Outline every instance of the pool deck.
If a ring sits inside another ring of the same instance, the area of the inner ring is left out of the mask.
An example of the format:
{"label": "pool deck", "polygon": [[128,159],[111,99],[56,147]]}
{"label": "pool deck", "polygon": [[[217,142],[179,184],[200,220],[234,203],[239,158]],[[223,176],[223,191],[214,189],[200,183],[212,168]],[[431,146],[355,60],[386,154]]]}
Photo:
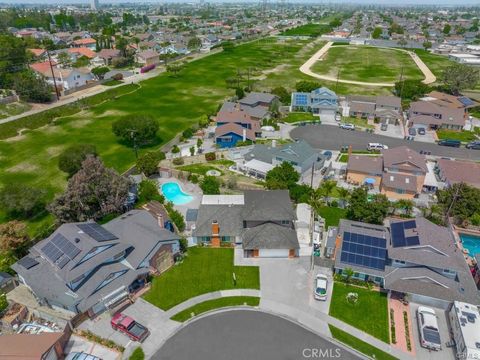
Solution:
{"label": "pool deck", "polygon": [[174,208],[180,212],[184,217],[188,209],[198,209],[200,205],[203,193],[199,186],[191,183],[185,180],[185,181],[172,177],[168,178],[158,178],[157,181],[160,187],[164,184],[173,182],[178,184],[184,193],[192,196],[193,200],[188,203],[179,205],[174,204]]}
{"label": "pool deck", "polygon": [[472,235],[477,236],[480,238],[480,231],[458,227],[454,225],[456,242],[457,242],[457,245],[462,252],[469,267],[475,266],[474,265],[474,253],[472,256],[463,246],[463,244],[460,237],[460,234]]}

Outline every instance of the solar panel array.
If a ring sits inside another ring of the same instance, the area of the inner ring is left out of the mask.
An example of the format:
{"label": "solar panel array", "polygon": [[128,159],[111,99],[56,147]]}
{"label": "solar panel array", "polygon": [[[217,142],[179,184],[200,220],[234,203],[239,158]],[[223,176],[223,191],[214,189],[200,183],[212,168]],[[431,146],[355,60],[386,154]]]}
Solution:
{"label": "solar panel array", "polygon": [[417,227],[415,220],[408,220],[410,221],[400,222],[394,223],[390,225],[391,230],[392,246],[395,247],[401,247],[418,245],[420,243],[418,235],[415,235],[407,237],[405,235],[405,230],[413,229]]}
{"label": "solar panel array", "polygon": [[53,238],[53,239],[43,246],[41,250],[47,259],[60,268],[62,268],[66,266],[70,260],[73,260],[81,251],[71,242],[67,239],[61,234],[57,233]]}
{"label": "solar panel array", "polygon": [[359,266],[379,270],[385,270],[385,265],[387,252],[386,249],[386,239],[357,233],[344,232],[343,239],[341,257],[341,262]]}
{"label": "solar panel array", "polygon": [[295,97],[295,104],[297,105],[301,105],[305,106],[308,105],[308,96],[304,94],[296,94]]}
{"label": "solar panel array", "polygon": [[105,229],[100,225],[96,223],[86,223],[82,224],[77,225],[81,230],[92,238],[99,242],[108,241],[118,239],[117,237]]}
{"label": "solar panel array", "polygon": [[470,106],[475,104],[474,101],[473,101],[467,97],[459,97],[458,100],[465,106]]}
{"label": "solar panel array", "polygon": [[28,270],[29,269],[37,265],[38,263],[36,260],[28,256],[25,256],[18,261],[18,263],[26,269]]}

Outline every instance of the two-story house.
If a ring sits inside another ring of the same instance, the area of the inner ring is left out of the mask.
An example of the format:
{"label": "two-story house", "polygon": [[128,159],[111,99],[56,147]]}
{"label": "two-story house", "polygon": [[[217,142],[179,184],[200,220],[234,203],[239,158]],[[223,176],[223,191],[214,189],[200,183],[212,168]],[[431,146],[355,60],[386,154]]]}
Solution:
{"label": "two-story house", "polygon": [[392,123],[401,118],[401,99],[395,96],[364,96],[356,95],[347,97],[347,102],[348,116],[371,119],[377,119],[385,123]]}
{"label": "two-story house", "polygon": [[41,305],[48,306],[71,315],[86,313],[89,317],[93,317],[109,309],[113,309],[127,300],[131,294],[142,288],[145,284],[149,275],[153,273],[161,273],[174,263],[173,255],[179,252],[179,236],[159,226],[159,220],[154,218],[147,210],[132,210],[102,225],[93,222],[71,223],[63,224],[52,235],[36,244],[29,250],[29,254],[11,266],[17,272],[20,282],[30,290]]}
{"label": "two-story house", "polygon": [[301,92],[293,92],[291,95],[291,102],[290,111],[293,112],[297,111],[310,112],[315,115],[323,116],[334,116],[338,109],[338,97],[332,90],[324,87],[315,90],[309,93]]}
{"label": "two-story house", "polygon": [[197,216],[196,226],[193,235],[197,243],[202,243],[213,247],[242,245],[244,257],[280,257],[284,258],[298,256],[299,245],[294,225],[296,216],[287,190],[274,190],[270,191],[258,190],[250,190],[241,195],[204,195]]}
{"label": "two-story house", "polygon": [[252,118],[247,111],[242,110],[239,106],[236,106],[232,109],[225,109],[219,112],[216,117],[216,121],[215,138],[216,144],[223,148],[226,147],[234,147],[238,141],[244,141],[246,140],[255,141],[256,138],[261,136],[261,122]]}

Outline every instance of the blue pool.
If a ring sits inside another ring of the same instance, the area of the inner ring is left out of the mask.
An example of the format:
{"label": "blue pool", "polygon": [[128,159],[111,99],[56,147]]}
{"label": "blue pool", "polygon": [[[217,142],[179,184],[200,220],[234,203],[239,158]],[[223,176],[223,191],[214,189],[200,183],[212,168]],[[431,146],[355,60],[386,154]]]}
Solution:
{"label": "blue pool", "polygon": [[464,249],[468,250],[469,255],[473,257],[475,254],[480,253],[480,237],[478,236],[467,234],[460,233],[459,235]]}
{"label": "blue pool", "polygon": [[181,188],[177,183],[173,182],[168,182],[161,185],[161,191],[167,200],[171,202],[176,205],[186,204],[193,200],[192,196],[183,192]]}

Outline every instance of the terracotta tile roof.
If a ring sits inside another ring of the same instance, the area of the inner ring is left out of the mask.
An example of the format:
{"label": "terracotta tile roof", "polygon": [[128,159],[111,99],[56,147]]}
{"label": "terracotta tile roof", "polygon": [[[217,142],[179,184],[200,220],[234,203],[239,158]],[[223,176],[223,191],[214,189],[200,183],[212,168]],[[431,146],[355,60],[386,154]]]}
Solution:
{"label": "terracotta tile roof", "polygon": [[[44,76],[47,72],[47,71],[51,72],[50,65],[49,61],[44,61],[46,62],[41,62],[30,64],[30,68],[37,72],[43,74]],[[55,68],[57,64],[56,62],[52,60],[51,63],[55,70]]]}
{"label": "terracotta tile roof", "polygon": [[28,49],[28,51],[30,51],[34,56],[39,57],[43,55],[46,51],[43,49]]}
{"label": "terracotta tile roof", "polygon": [[246,132],[246,139],[254,141],[255,139],[255,134],[253,130],[244,128],[241,126],[237,124],[233,123],[229,123],[216,127],[215,131],[215,135],[216,137],[220,137],[227,134],[232,133],[242,136],[244,131]]}
{"label": "terracotta tile roof", "polygon": [[0,359],[11,360],[11,359],[26,360],[37,360],[43,357],[48,350],[65,334],[61,332],[56,332],[52,333],[30,334],[22,334],[4,335],[0,336]]}
{"label": "terracotta tile roof", "polygon": [[96,42],[96,40],[92,38],[88,38],[84,39],[80,39],[73,41],[73,44],[76,45],[84,45],[95,44]]}
{"label": "terracotta tile roof", "polygon": [[84,47],[80,47],[76,48],[69,48],[68,51],[70,53],[77,53],[90,59],[94,58],[96,55],[96,53],[92,50],[88,48]]}

